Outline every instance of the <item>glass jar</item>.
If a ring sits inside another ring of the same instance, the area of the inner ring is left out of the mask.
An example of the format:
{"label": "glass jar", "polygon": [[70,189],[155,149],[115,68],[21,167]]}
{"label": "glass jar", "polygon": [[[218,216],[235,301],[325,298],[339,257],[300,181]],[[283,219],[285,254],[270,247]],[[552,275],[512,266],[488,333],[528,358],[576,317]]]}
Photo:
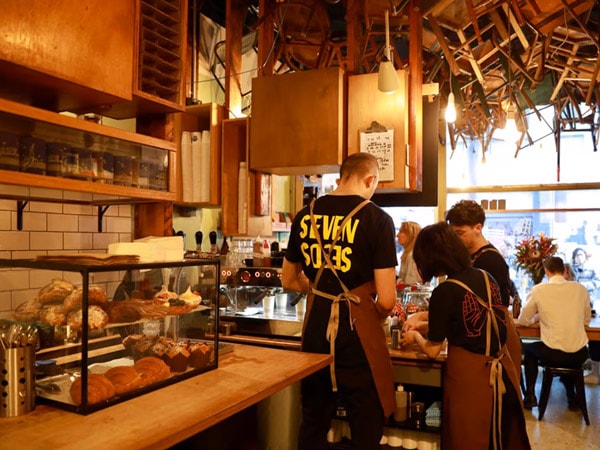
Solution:
{"label": "glass jar", "polygon": [[416,285],[405,288],[404,293],[402,306],[407,315],[409,315],[423,311],[428,311],[429,301],[431,295],[432,289],[431,287]]}

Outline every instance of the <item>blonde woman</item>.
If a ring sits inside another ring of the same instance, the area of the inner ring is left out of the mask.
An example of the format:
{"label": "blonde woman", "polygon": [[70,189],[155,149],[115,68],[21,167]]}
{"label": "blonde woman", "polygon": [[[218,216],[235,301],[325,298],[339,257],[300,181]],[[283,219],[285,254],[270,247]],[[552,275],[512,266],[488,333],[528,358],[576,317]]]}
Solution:
{"label": "blonde woman", "polygon": [[402,222],[399,230],[397,236],[398,243],[403,247],[403,252],[400,261],[400,269],[397,283],[400,284],[412,285],[418,283],[422,283],[422,280],[419,274],[413,258],[413,250],[416,238],[422,227],[418,223],[411,221]]}

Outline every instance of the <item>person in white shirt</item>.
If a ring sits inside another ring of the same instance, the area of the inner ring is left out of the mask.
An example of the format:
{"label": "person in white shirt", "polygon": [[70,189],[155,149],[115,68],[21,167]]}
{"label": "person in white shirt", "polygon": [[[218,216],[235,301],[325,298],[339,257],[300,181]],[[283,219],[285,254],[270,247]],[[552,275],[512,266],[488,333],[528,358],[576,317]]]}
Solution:
{"label": "person in white shirt", "polygon": [[[588,357],[588,338],[584,326],[589,324],[591,317],[590,301],[588,292],[584,286],[574,281],[567,281],[564,277],[564,263],[560,257],[549,257],[544,262],[545,274],[549,282],[533,286],[518,319],[519,324],[528,325],[539,321],[541,340],[523,344],[526,391],[524,397],[524,408],[529,409],[537,405],[534,389],[538,373],[538,364],[570,368],[580,368]],[[561,379],[566,389],[570,409],[577,409],[573,383],[566,379]]]}

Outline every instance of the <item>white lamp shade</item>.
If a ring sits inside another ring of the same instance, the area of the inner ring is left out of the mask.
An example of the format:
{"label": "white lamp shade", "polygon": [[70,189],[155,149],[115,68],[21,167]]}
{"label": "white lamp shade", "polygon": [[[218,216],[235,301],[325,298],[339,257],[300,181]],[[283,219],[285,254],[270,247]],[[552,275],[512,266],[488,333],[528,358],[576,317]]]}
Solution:
{"label": "white lamp shade", "polygon": [[396,91],[399,87],[399,82],[398,78],[397,73],[392,62],[388,60],[385,60],[380,63],[379,67],[378,78],[378,90],[385,93],[392,93]]}
{"label": "white lamp shade", "polygon": [[455,104],[454,95],[452,92],[450,92],[445,113],[445,118],[446,122],[451,123],[455,122],[457,116],[456,112],[456,108]]}

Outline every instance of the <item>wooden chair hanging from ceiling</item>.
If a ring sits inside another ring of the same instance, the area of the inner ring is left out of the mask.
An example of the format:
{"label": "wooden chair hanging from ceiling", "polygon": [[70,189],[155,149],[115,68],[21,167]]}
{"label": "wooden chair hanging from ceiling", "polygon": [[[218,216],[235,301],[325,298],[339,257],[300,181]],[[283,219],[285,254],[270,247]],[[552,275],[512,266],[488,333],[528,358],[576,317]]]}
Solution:
{"label": "wooden chair hanging from ceiling", "polygon": [[321,0],[291,0],[283,3],[278,3],[275,9],[275,21],[278,33],[277,59],[282,59],[294,70],[305,70],[326,67],[329,62],[331,31],[330,21],[326,9]]}

